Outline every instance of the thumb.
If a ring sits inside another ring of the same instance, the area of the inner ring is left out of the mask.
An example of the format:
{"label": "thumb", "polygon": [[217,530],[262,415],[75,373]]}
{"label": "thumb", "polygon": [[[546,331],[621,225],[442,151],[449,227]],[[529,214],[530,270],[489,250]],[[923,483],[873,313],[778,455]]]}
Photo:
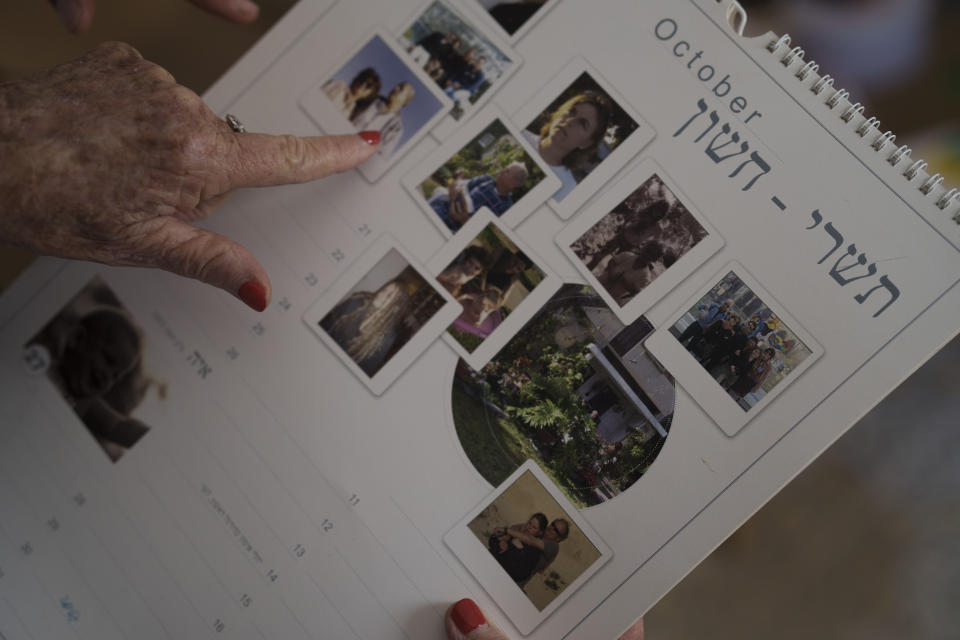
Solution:
{"label": "thumb", "polygon": [[92,23],[94,15],[95,0],[54,0],[54,6],[60,17],[70,32],[75,33],[80,33],[88,30]]}
{"label": "thumb", "polygon": [[473,600],[465,598],[453,604],[448,610],[445,617],[445,630],[449,640],[510,640],[500,630],[487,621],[483,613]]}
{"label": "thumb", "polygon": [[179,220],[168,218],[160,231],[150,235],[150,246],[144,248],[144,262],[182,276],[195,279],[222,289],[233,295],[258,312],[265,309],[270,299],[270,281],[263,267],[245,247],[222,235],[191,225]]}

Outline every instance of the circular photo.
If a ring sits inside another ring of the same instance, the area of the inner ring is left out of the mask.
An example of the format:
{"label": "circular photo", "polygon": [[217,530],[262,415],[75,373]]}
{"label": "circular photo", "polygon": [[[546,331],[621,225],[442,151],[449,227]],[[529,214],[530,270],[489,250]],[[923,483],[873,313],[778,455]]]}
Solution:
{"label": "circular photo", "polygon": [[595,290],[583,284],[565,284],[484,368],[476,372],[461,360],[456,367],[452,390],[453,419],[458,437],[471,463],[492,486],[498,486],[528,458],[537,462],[577,507],[584,508],[611,500],[638,480],[657,457],[669,433],[675,405],[675,380],[643,345],[654,329],[643,316],[628,326],[620,322]]}

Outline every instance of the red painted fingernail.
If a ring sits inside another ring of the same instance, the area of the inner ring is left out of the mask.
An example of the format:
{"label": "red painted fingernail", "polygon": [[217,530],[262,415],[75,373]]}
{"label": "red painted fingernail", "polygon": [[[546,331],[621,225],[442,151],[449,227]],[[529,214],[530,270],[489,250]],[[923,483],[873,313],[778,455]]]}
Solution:
{"label": "red painted fingernail", "polygon": [[475,602],[472,599],[466,598],[460,600],[453,605],[451,612],[451,617],[459,631],[465,635],[468,634],[486,623],[485,617]]}
{"label": "red painted fingernail", "polygon": [[379,131],[362,131],[358,134],[368,145],[376,145],[380,143],[381,139],[381,135]]}
{"label": "red painted fingernail", "polygon": [[253,309],[259,312],[264,311],[267,305],[266,292],[266,288],[261,284],[255,281],[248,281],[242,285],[238,291],[238,297],[246,304]]}

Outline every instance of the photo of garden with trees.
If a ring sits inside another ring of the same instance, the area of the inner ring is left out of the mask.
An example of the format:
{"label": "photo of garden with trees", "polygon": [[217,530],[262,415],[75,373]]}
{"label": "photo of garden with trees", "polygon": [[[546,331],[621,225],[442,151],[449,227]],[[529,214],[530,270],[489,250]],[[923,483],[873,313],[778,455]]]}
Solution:
{"label": "photo of garden with trees", "polygon": [[654,329],[644,317],[625,327],[589,286],[567,283],[481,371],[474,371],[462,361],[458,364],[452,390],[453,417],[458,437],[469,459],[486,480],[496,487],[528,458],[534,459],[579,508],[595,505],[615,497],[641,477],[660,452],[671,427],[675,398],[675,381],[643,345]]}

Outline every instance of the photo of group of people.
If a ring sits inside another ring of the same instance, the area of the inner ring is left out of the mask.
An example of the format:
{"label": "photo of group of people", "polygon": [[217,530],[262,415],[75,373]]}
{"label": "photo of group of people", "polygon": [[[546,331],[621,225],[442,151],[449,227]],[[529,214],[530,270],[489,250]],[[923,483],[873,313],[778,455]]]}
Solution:
{"label": "photo of group of people", "polygon": [[148,432],[150,427],[134,415],[151,390],[163,401],[166,397],[166,385],[153,379],[148,373],[143,360],[144,332],[101,277],[95,277],[66,304],[24,347],[31,362],[42,363],[47,377],[88,430],[112,462],[116,462]]}
{"label": "photo of group of people", "polygon": [[586,285],[564,284],[482,369],[475,370],[463,363],[456,367],[452,391],[453,421],[460,441],[469,460],[486,480],[496,487],[528,458],[536,461],[575,506],[585,507],[611,500],[639,479],[658,455],[668,435],[674,412],[675,388],[673,378],[645,348],[646,338],[653,333],[653,327],[644,317],[629,325],[623,325],[596,292]]}
{"label": "photo of group of people", "polygon": [[624,306],[707,235],[706,230],[655,173],[571,245],[573,252],[618,305]]}
{"label": "photo of group of people", "polygon": [[724,241],[704,216],[689,203],[663,169],[653,159],[644,159],[620,180],[605,189],[570,223],[556,237],[556,243],[571,262],[606,301],[622,322],[629,323],[647,312],[723,247]]}
{"label": "photo of group of people", "polygon": [[346,357],[367,376],[372,378],[447,304],[447,300],[396,249],[391,249],[379,258],[332,307],[319,321],[319,325],[339,348]]}
{"label": "photo of group of people", "polygon": [[445,94],[453,100],[452,118],[458,120],[496,84],[507,77],[516,67],[516,56],[503,45],[498,45],[456,12],[442,0],[436,0],[427,6],[401,36],[400,42],[416,64],[421,67]]}
{"label": "photo of group of people", "polygon": [[436,278],[463,307],[463,312],[447,331],[468,352],[473,352],[530,294],[545,278],[545,273],[496,226],[488,224],[469,244]]}
{"label": "photo of group of people", "polygon": [[[496,118],[456,151],[425,179],[415,185],[414,192],[421,205],[426,204],[438,222],[451,233],[455,233],[482,207],[486,207],[499,217],[504,216],[519,202],[546,179],[546,174],[514,136],[500,118]],[[517,216],[510,216],[511,221]]]}
{"label": "photo of group of people", "polygon": [[670,328],[670,332],[737,404],[744,412],[748,412],[769,394],[811,355],[812,351],[780,317],[739,277],[731,270]]}

